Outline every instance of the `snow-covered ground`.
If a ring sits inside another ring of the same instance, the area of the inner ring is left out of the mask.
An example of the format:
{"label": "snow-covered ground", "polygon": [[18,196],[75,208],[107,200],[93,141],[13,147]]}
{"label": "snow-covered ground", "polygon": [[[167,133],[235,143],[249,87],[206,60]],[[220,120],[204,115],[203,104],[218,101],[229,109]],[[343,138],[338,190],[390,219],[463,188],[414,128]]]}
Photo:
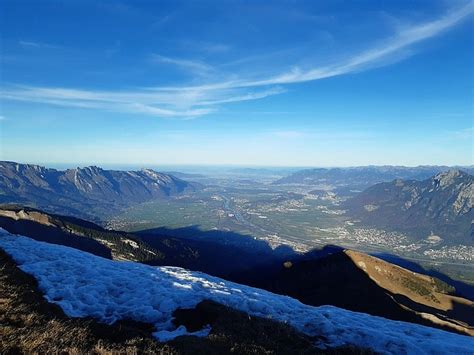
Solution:
{"label": "snow-covered ground", "polygon": [[[383,353],[441,353],[474,354],[474,338],[455,334],[419,325],[389,320],[361,313],[353,312],[330,306],[314,307],[305,305],[294,299],[230,282],[198,272],[194,272],[175,267],[153,267],[137,263],[112,261],[71,248],[37,241],[24,237],[12,235],[0,228],[0,247],[12,256],[22,270],[33,275],[37,280],[48,301],[59,304],[68,316],[78,317],[91,316],[108,323],[121,319],[130,319],[154,324],[156,328],[155,336],[162,342],[187,333],[184,327],[176,329],[172,323],[172,312],[179,308],[193,308],[201,301],[207,299],[245,312],[253,316],[269,318],[289,324],[301,332],[310,336],[322,336],[326,339],[324,343],[318,342],[317,346],[337,346],[347,344],[370,348]],[[204,336],[211,330],[206,328],[195,335]]]}

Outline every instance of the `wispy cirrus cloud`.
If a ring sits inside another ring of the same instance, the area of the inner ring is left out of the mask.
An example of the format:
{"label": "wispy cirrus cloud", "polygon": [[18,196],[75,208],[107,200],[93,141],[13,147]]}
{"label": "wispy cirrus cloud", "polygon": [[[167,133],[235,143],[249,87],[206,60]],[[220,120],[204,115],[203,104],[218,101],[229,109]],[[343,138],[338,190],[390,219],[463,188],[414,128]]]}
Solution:
{"label": "wispy cirrus cloud", "polygon": [[[0,96],[4,99],[34,102],[71,107],[80,107],[141,114],[167,118],[193,118],[215,112],[219,105],[250,100],[257,100],[284,93],[287,85],[333,77],[366,70],[395,62],[413,54],[416,44],[437,36],[453,27],[473,14],[474,3],[470,2],[465,6],[451,10],[440,17],[431,21],[412,25],[398,26],[392,35],[370,47],[335,61],[331,65],[302,67],[294,66],[287,70],[274,70],[274,74],[262,75],[254,72],[252,68],[241,68],[237,74],[222,71],[225,65],[219,66],[219,70],[208,64],[200,61],[169,57],[154,53],[150,58],[157,63],[173,65],[190,72],[202,83],[198,85],[180,86],[161,86],[122,91],[79,90],[75,89],[22,86],[10,86],[0,89]],[[40,43],[23,41],[23,45],[33,47]],[[211,81],[210,78],[220,78],[220,81]]]}
{"label": "wispy cirrus cloud", "polygon": [[14,86],[8,88],[0,89],[0,96],[4,99],[49,104],[69,107],[86,108],[129,113],[138,113],[167,118],[193,118],[214,112],[218,104],[259,99],[283,92],[281,88],[273,88],[266,90],[243,91],[239,89],[212,91],[201,90],[163,91],[145,90],[123,91],[119,92],[113,91],[95,91],[58,88],[52,88],[21,86]]}
{"label": "wispy cirrus cloud", "polygon": [[41,44],[37,42],[27,41],[19,41],[20,46],[25,47],[41,48]]}
{"label": "wispy cirrus cloud", "polygon": [[470,1],[467,5],[446,14],[440,18],[433,21],[416,25],[401,27],[392,37],[382,41],[380,45],[373,47],[359,53],[354,54],[345,60],[339,62],[329,66],[312,68],[305,70],[295,67],[288,71],[272,77],[249,81],[237,81],[232,84],[234,87],[243,86],[247,87],[256,86],[282,84],[289,84],[317,80],[369,69],[375,66],[382,66],[384,62],[393,63],[393,56],[399,56],[401,51],[408,49],[419,42],[436,36],[449,29],[474,13],[474,3]]}
{"label": "wispy cirrus cloud", "polygon": [[214,71],[213,67],[201,61],[185,59],[173,58],[157,54],[152,54],[151,57],[152,62],[173,65],[183,69],[188,70],[198,75],[203,75]]}
{"label": "wispy cirrus cloud", "polygon": [[56,49],[61,47],[59,46],[47,43],[42,42],[23,40],[18,41],[18,43],[22,48],[27,49],[36,49],[45,48]]}

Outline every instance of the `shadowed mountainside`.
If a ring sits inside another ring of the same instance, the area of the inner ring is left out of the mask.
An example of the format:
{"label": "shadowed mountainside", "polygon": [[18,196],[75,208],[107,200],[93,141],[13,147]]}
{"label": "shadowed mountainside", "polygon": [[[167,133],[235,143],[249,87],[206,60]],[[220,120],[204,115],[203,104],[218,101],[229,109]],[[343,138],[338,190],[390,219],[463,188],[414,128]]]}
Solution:
{"label": "shadowed mountainside", "polygon": [[415,273],[366,254],[331,246],[319,252],[314,252],[301,258],[237,274],[231,277],[236,281],[295,298],[306,304],[317,306],[328,304],[347,309],[398,320],[413,322],[462,333],[474,335],[474,316],[474,302],[454,295],[455,289],[441,280],[428,276]]}
{"label": "shadowed mountainside", "polygon": [[192,184],[168,174],[159,173],[149,169],[144,169],[140,171],[124,171],[106,170],[93,166],[82,168],[69,169],[62,171],[46,168],[41,166],[2,161],[0,165],[0,203],[18,203],[47,210],[51,212],[67,212],[79,216],[86,216],[90,217],[98,214],[105,215],[130,205],[147,201],[158,198],[163,198],[193,191],[197,188],[198,184]]}
{"label": "shadowed mountainside", "polygon": [[365,224],[388,229],[392,229],[408,233],[421,239],[426,238],[432,234],[442,239],[444,243],[450,244],[463,243],[470,245],[474,245],[474,197],[474,176],[459,170],[449,170],[422,181],[410,180],[397,180],[372,186],[347,201],[344,206],[352,217],[359,219]]}

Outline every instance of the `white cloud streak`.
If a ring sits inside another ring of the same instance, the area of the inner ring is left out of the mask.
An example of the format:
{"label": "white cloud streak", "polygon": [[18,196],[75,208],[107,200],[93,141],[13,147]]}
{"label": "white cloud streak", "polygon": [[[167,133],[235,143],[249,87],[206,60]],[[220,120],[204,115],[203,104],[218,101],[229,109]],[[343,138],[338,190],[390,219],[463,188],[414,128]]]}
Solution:
{"label": "white cloud streak", "polygon": [[317,80],[350,73],[371,68],[371,67],[383,65],[383,61],[393,62],[391,56],[396,56],[402,51],[421,41],[434,37],[454,26],[469,16],[474,12],[474,2],[470,2],[466,5],[456,10],[450,12],[439,19],[418,25],[402,28],[392,38],[383,41],[381,45],[364,51],[334,65],[306,70],[302,70],[296,67],[287,72],[272,77],[259,80],[249,81],[242,80],[223,84],[223,87],[247,87],[282,84],[291,84]]}
{"label": "white cloud streak", "polygon": [[[7,100],[15,100],[42,103],[70,107],[79,107],[131,113],[137,113],[166,118],[192,118],[212,113],[216,110],[218,105],[236,102],[261,99],[286,92],[284,85],[318,80],[361,71],[391,63],[407,55],[406,52],[418,43],[434,37],[451,28],[473,14],[474,3],[470,2],[465,6],[448,12],[438,19],[425,23],[397,28],[397,32],[376,46],[350,56],[329,66],[304,69],[296,67],[282,73],[257,79],[249,79],[242,75],[237,79],[230,74],[231,79],[218,82],[211,82],[195,86],[146,88],[130,91],[104,91],[22,86],[11,86],[0,89],[0,97]],[[161,63],[173,65],[190,71],[200,77],[216,70],[211,66],[202,62],[172,58],[154,54],[152,60]],[[35,46],[34,42],[22,42],[24,46]],[[253,78],[258,77],[254,73]]]}
{"label": "white cloud streak", "polygon": [[25,47],[41,48],[41,44],[37,43],[38,42],[24,41],[19,41],[20,46]]}
{"label": "white cloud streak", "polygon": [[198,75],[204,75],[215,70],[213,67],[205,63],[196,60],[180,59],[168,57],[157,54],[151,54],[151,60],[156,63],[160,63],[173,65],[183,69],[188,70]]}
{"label": "white cloud streak", "polygon": [[3,99],[57,105],[71,107],[97,109],[130,113],[138,113],[167,118],[193,118],[211,113],[216,110],[215,106],[219,104],[259,99],[280,93],[284,90],[277,87],[266,90],[254,91],[242,93],[242,90],[221,90],[217,92],[211,91],[189,90],[166,92],[160,92],[147,90],[118,92],[112,91],[93,91],[57,88],[51,88],[20,86],[6,89],[0,89],[0,95]]}
{"label": "white cloud streak", "polygon": [[20,40],[18,43],[22,48],[27,49],[38,49],[42,48],[57,49],[62,47],[46,43],[32,41]]}

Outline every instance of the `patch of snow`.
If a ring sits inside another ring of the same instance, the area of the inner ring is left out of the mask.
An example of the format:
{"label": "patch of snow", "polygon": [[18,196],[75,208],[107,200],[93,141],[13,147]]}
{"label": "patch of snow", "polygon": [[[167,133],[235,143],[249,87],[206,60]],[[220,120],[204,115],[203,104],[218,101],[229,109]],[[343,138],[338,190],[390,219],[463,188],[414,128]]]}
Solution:
{"label": "patch of snow", "polygon": [[139,248],[139,247],[138,243],[132,240],[128,239],[124,239],[123,241],[128,244],[133,248],[135,249]]}
{"label": "patch of snow", "polygon": [[200,337],[204,337],[208,336],[211,330],[211,326],[207,326],[202,329],[195,332],[188,332],[185,326],[180,326],[174,330],[168,331],[170,330],[164,330],[158,331],[154,333],[154,336],[161,341],[164,342],[172,340],[178,336],[189,335]]}
{"label": "patch of snow", "polygon": [[[179,308],[193,308],[200,302],[207,299],[247,313],[252,316],[268,318],[288,324],[300,332],[312,336],[324,338],[314,345],[334,347],[349,344],[370,348],[381,353],[454,353],[459,354],[474,353],[474,338],[419,325],[396,321],[345,310],[332,306],[312,307],[286,296],[278,295],[262,290],[226,281],[222,279],[176,267],[155,267],[132,262],[119,262],[106,259],[68,247],[39,242],[26,237],[12,235],[0,228],[0,247],[12,256],[21,269],[35,277],[47,300],[60,305],[66,314],[73,317],[91,316],[103,322],[112,323],[120,319],[129,319],[154,324],[156,331],[154,335],[159,341],[167,341],[179,335],[189,334],[184,327],[175,328],[172,323],[172,313]],[[192,335],[204,336],[210,332],[208,327]]]}

